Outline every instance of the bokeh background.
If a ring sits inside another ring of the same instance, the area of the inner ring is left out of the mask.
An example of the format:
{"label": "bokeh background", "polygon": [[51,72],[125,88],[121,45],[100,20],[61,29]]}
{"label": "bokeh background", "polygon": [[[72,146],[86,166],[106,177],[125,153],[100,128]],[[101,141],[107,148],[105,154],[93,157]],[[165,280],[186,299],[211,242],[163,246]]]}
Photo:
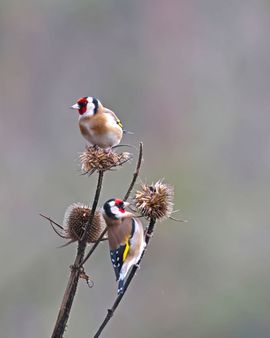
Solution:
{"label": "bokeh background", "polygon": [[[270,268],[269,184],[270,174],[269,130],[270,118],[270,41],[270,0],[217,1],[213,0],[152,1],[100,0],[55,1],[27,0],[2,0],[0,4],[0,89],[1,111],[0,134],[1,167],[0,288],[0,336],[4,338],[50,337],[75,253],[75,246],[57,249],[63,243],[39,215],[41,211],[61,223],[67,205],[77,201],[87,203],[92,202],[97,175],[88,178],[80,175],[78,156],[85,146],[77,125],[77,113],[67,108],[78,98],[87,95],[95,96],[118,113],[126,128],[136,133],[122,142],[137,145],[142,139],[145,147],[144,163],[140,179],[150,183],[162,177],[175,187],[175,208],[180,210],[176,217],[188,219],[188,223],[165,222],[159,225],[141,268],[111,322],[104,332],[104,337],[265,338],[270,337]],[[102,243],[85,268],[96,284],[91,290],[81,281],[64,337],[92,337],[115,298],[116,286],[106,243]],[[113,196],[122,197],[134,171],[135,162],[106,175],[100,203]]]}

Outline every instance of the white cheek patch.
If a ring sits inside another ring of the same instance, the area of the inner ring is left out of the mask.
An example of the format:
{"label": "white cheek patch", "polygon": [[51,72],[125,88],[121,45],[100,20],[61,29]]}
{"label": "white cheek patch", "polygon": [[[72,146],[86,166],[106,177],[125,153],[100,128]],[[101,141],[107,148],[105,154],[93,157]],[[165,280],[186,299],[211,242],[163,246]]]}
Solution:
{"label": "white cheek patch", "polygon": [[90,116],[94,115],[94,111],[95,105],[92,103],[88,103],[87,108],[86,114]]}
{"label": "white cheek patch", "polygon": [[118,218],[119,218],[120,214],[118,207],[114,206],[111,208],[111,212]]}
{"label": "white cheek patch", "polygon": [[115,216],[116,217],[119,219],[120,219],[125,216],[126,212],[121,212],[117,206],[113,206],[112,208],[111,206],[111,211]]}

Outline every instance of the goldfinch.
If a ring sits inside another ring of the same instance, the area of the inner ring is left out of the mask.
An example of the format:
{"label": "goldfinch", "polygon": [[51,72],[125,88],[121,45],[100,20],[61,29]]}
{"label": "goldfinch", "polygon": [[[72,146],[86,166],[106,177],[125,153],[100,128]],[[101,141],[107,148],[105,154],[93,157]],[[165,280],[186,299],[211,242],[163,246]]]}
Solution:
{"label": "goldfinch", "polygon": [[114,269],[117,281],[119,281],[118,286],[118,294],[122,293],[124,289],[124,281],[131,267],[138,262],[145,247],[144,234],[144,229],[142,224],[138,218],[135,218],[133,214],[124,209],[130,204],[119,199],[110,199],[104,204],[102,212],[108,228],[108,237],[111,261]]}
{"label": "goldfinch", "polygon": [[72,109],[78,110],[79,114],[79,125],[82,136],[92,145],[95,145],[105,149],[110,148],[119,144],[122,138],[123,134],[123,126],[121,122],[114,112],[104,107],[98,99],[91,97],[81,97],[75,104],[70,107]]}

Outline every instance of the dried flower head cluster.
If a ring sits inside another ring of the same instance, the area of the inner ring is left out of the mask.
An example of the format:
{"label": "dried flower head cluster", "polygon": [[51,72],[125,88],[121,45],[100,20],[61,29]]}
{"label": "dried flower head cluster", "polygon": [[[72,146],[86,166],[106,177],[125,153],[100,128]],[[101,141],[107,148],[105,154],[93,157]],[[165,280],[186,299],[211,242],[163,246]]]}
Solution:
{"label": "dried flower head cluster", "polygon": [[154,184],[150,185],[144,184],[141,186],[141,190],[138,190],[135,195],[135,204],[137,208],[141,215],[149,219],[163,220],[171,215],[173,208],[173,198],[174,194],[173,187],[169,186],[161,181],[159,181]]}
{"label": "dried flower head cluster", "polygon": [[[65,213],[64,220],[64,229],[66,238],[76,241],[81,238],[83,234],[90,216],[91,210],[89,207],[80,203],[74,203],[68,207]],[[95,242],[99,237],[105,227],[104,221],[100,211],[96,211],[93,219],[92,224],[87,235],[87,242],[90,243]]]}
{"label": "dried flower head cluster", "polygon": [[105,171],[121,165],[131,159],[131,154],[127,152],[117,153],[112,150],[107,151],[107,150],[97,147],[92,146],[88,146],[84,152],[80,156],[81,164],[81,168],[84,174],[85,173],[91,174],[95,171]]}

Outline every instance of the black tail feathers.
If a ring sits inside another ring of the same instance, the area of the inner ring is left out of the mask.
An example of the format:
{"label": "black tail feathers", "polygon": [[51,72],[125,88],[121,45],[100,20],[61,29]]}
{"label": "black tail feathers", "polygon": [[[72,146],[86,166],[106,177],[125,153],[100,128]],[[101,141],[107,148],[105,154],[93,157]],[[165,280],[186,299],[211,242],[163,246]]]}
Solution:
{"label": "black tail feathers", "polygon": [[117,290],[118,294],[118,295],[122,293],[123,293],[124,289],[124,279],[120,279],[118,285],[118,292]]}

